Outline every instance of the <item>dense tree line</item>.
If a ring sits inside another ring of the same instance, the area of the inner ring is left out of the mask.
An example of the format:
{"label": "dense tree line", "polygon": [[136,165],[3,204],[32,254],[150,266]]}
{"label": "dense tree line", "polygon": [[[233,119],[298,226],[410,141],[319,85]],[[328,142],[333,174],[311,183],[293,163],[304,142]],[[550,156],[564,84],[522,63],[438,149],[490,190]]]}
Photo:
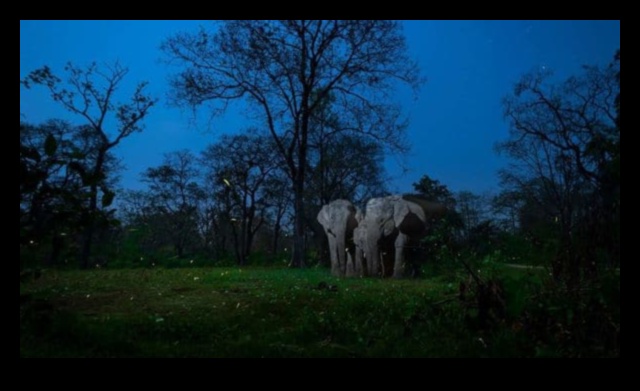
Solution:
{"label": "dense tree line", "polygon": [[605,67],[585,66],[582,73],[556,85],[549,82],[547,72],[525,75],[504,102],[505,114],[511,129],[510,139],[498,145],[498,151],[512,158],[512,164],[500,173],[506,194],[519,204],[520,230],[556,243],[557,249],[552,265],[555,277],[577,280],[581,274],[594,274],[603,266],[615,266],[619,264],[620,246],[620,59],[618,50],[611,64]]}
{"label": "dense tree line", "polygon": [[[90,144],[90,148],[80,149],[72,147],[74,156],[83,160],[84,165],[67,160],[67,167],[77,172],[81,179],[83,187],[87,189],[87,204],[79,210],[83,230],[79,258],[81,267],[88,267],[95,234],[102,224],[100,208],[111,204],[115,194],[113,189],[109,187],[107,168],[110,151],[131,134],[142,130],[144,119],[156,100],[145,93],[146,82],[138,84],[127,103],[116,103],[114,95],[129,70],[118,63],[100,68],[94,63],[84,68],[69,63],[65,66],[66,80],[59,78],[46,66],[30,73],[20,84],[29,89],[32,85],[39,85],[46,88],[54,101],[83,121],[81,130]],[[57,144],[53,131],[46,135],[45,154],[50,156],[55,153]],[[30,157],[37,161],[41,154],[31,145]],[[47,189],[47,176],[39,175],[40,185]],[[23,148],[22,137],[23,127],[21,124],[21,152]],[[21,167],[23,157],[21,153]]]}
{"label": "dense tree line", "polygon": [[[132,133],[142,130],[144,119],[156,101],[144,93],[144,82],[135,89],[128,103],[115,104],[114,94],[128,70],[116,64],[101,70],[94,64],[82,69],[68,64],[64,81],[45,66],[20,81],[24,87],[45,86],[54,100],[82,120],[80,126],[56,119],[37,125],[20,120],[20,194],[21,249],[51,264],[59,263],[61,256],[77,258],[81,267],[125,258],[124,264],[146,264],[174,258],[177,263],[200,259],[246,265],[254,258],[301,265],[301,260],[324,260],[325,237],[314,217],[327,202],[344,197],[361,206],[370,198],[388,194],[382,162],[389,152],[405,151],[401,110],[389,103],[386,90],[395,78],[417,88],[419,79],[415,64],[406,58],[403,39],[395,22],[227,22],[215,33],[179,34],[163,43],[165,53],[184,67],[172,80],[174,103],[198,106],[248,98],[256,126],[219,137],[198,156],[187,150],[168,153],[160,166],[148,168],[140,177],[146,188],[135,191],[117,191],[118,163],[111,150]],[[555,277],[577,280],[581,274],[597,274],[599,268],[619,265],[620,164],[620,51],[608,67],[586,66],[581,74],[557,84],[550,83],[547,71],[525,75],[504,102],[505,117],[510,126],[510,138],[498,144],[497,151],[511,158],[511,165],[501,172],[502,190],[496,195],[482,195],[464,191],[455,193],[427,174],[412,186],[416,195],[448,205],[450,212],[443,221],[436,222],[423,244],[428,259],[453,257],[465,251],[482,257],[499,249],[515,260],[510,244],[519,243],[521,254],[543,253],[551,258]],[[113,242],[108,256],[92,250],[94,244]],[[376,46],[386,38],[390,44]]]}
{"label": "dense tree line", "polygon": [[[114,220],[114,209],[110,207],[113,200],[114,174],[118,168],[118,161],[109,153],[102,157],[103,163],[98,176],[94,170],[98,156],[96,146],[100,141],[90,127],[74,126],[67,122],[59,120],[52,120],[40,125],[34,125],[24,122],[20,123],[20,238],[21,246],[40,247],[48,245],[50,251],[46,254],[45,263],[51,265],[57,264],[66,241],[84,233],[91,224],[98,230],[107,228]],[[91,203],[93,189],[98,187],[102,189],[101,203],[95,205]]]}

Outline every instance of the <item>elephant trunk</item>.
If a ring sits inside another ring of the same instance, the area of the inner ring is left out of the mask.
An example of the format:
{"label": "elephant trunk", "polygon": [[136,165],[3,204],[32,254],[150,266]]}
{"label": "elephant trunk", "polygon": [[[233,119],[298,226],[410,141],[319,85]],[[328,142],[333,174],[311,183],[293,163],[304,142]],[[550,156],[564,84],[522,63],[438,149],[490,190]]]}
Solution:
{"label": "elephant trunk", "polygon": [[378,241],[381,233],[377,229],[379,228],[374,224],[367,225],[366,246],[365,250],[366,252],[367,274],[370,276],[376,277],[381,275],[380,264],[380,255],[378,245]]}

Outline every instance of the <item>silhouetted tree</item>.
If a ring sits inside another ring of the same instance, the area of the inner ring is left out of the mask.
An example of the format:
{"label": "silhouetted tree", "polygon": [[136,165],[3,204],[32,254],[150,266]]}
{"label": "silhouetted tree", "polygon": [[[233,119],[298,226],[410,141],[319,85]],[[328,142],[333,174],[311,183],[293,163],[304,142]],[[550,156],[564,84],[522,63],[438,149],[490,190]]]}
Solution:
{"label": "silhouetted tree", "polygon": [[211,101],[215,115],[231,101],[242,98],[249,103],[261,125],[267,128],[275,143],[275,151],[280,155],[292,183],[295,209],[293,266],[304,266],[304,190],[308,164],[310,125],[313,115],[331,93],[335,99],[342,124],[340,129],[354,131],[379,141],[392,148],[403,149],[402,136],[406,123],[400,120],[400,109],[394,102],[393,88],[399,81],[417,89],[420,82],[416,63],[407,57],[405,41],[397,21],[365,20],[301,21],[297,20],[265,21],[244,20],[240,21],[223,21],[212,34],[202,30],[195,34],[178,34],[164,42],[163,48],[170,58],[187,67],[174,77],[172,83],[175,101],[194,106]]}
{"label": "silhouetted tree", "polygon": [[271,255],[275,257],[281,250],[281,243],[283,228],[292,209],[293,201],[290,190],[290,183],[285,173],[280,170],[274,170],[265,181],[264,186],[264,202],[267,206],[266,216],[268,221],[270,221],[272,226],[272,233]]}
{"label": "silhouetted tree", "polygon": [[216,194],[216,201],[224,207],[223,213],[220,218],[228,220],[233,235],[236,258],[240,265],[245,265],[251,251],[254,237],[256,233],[265,223],[269,206],[266,189],[269,179],[278,168],[278,157],[269,146],[273,144],[271,138],[254,134],[250,133],[221,137],[220,141],[208,147],[202,154],[201,160],[205,166],[207,173],[209,190]]}
{"label": "silhouetted tree", "polygon": [[385,192],[383,163],[384,159],[383,149],[376,143],[361,138],[356,135],[349,135],[345,134],[332,137],[313,145],[310,161],[308,185],[309,202],[319,209],[323,205],[340,198],[349,200],[356,204],[363,204],[368,199],[380,195]]}
{"label": "silhouetted tree", "polygon": [[[582,270],[595,272],[596,242],[608,242],[610,254],[615,258],[616,238],[599,239],[619,226],[619,195],[620,172],[619,89],[619,51],[613,63],[607,67],[585,66],[582,74],[555,85],[548,82],[549,72],[542,72],[525,75],[516,86],[513,93],[504,100],[505,114],[510,123],[510,139],[498,145],[498,150],[513,158],[512,165],[501,173],[503,183],[536,203],[541,211],[559,227],[560,249],[553,266],[556,277],[567,276],[575,280]],[[592,237],[579,240],[579,236]],[[580,242],[587,246],[576,246]]]}
{"label": "silhouetted tree", "polygon": [[[428,234],[422,242],[426,248],[427,252],[426,258],[429,259],[449,257],[449,252],[456,246],[459,233],[463,225],[460,215],[455,208],[455,198],[453,194],[446,185],[442,184],[437,180],[431,178],[426,174],[417,182],[413,184],[414,190],[414,195],[427,200],[444,204],[447,208],[447,212],[443,217],[429,222]],[[439,255],[443,252],[443,257]]]}
{"label": "silhouetted tree", "polygon": [[[44,86],[48,89],[53,100],[61,104],[64,108],[77,115],[85,122],[85,126],[99,139],[95,146],[95,158],[92,165],[83,175],[83,182],[89,186],[89,205],[82,219],[87,222],[84,232],[80,263],[82,267],[88,267],[92,243],[96,226],[96,217],[99,207],[98,200],[100,191],[102,193],[101,202],[103,207],[111,204],[115,194],[107,185],[105,171],[105,163],[109,151],[131,134],[143,129],[142,121],[156,101],[144,93],[145,83],[140,83],[135,89],[128,103],[114,103],[116,90],[126,75],[128,70],[117,63],[102,70],[94,63],[85,68],[79,68],[70,63],[64,68],[68,78],[64,83],[47,66],[31,72],[21,83],[28,88],[33,84]],[[113,130],[109,131],[110,126]]]}
{"label": "silhouetted tree", "polygon": [[368,199],[376,196],[380,196],[385,192],[383,163],[384,159],[384,145],[372,138],[363,138],[359,133],[343,128],[349,124],[343,124],[336,109],[336,101],[333,94],[325,98],[320,104],[310,119],[309,138],[309,160],[307,188],[307,203],[313,212],[311,216],[315,222],[315,216],[322,206],[336,199],[347,199],[357,205],[362,205]]}
{"label": "silhouetted tree", "polygon": [[205,197],[203,188],[198,184],[199,173],[196,165],[197,161],[195,156],[188,151],[184,150],[165,154],[162,166],[147,169],[143,175],[143,182],[148,183],[148,190],[149,206],[152,210],[146,222],[167,241],[173,244],[176,255],[180,258],[184,256],[187,249],[193,250],[201,243],[198,225],[200,203]]}
{"label": "silhouetted tree", "polygon": [[518,215],[523,203],[524,197],[517,189],[505,189],[491,199],[491,210],[499,226],[504,230],[515,234],[518,231],[519,227]]}
{"label": "silhouetted tree", "polygon": [[485,201],[483,197],[470,191],[460,191],[455,196],[456,209],[459,214],[462,221],[462,234],[464,238],[468,240],[473,229],[481,223],[484,219],[485,205]]}
{"label": "silhouetted tree", "polygon": [[480,256],[486,255],[496,248],[501,236],[502,232],[500,228],[491,212],[491,198],[485,194],[481,195],[468,191],[460,191],[455,195],[456,203],[456,211],[460,218],[460,231],[463,244],[467,249]]}
{"label": "silhouetted tree", "polygon": [[[72,126],[69,122],[58,120],[50,120],[40,125],[20,124],[20,162],[21,166],[20,183],[20,211],[21,243],[40,242],[41,248],[45,239],[50,241],[49,252],[46,259],[49,264],[55,264],[64,247],[65,237],[74,237],[76,233],[85,228],[87,222],[83,219],[89,206],[88,199],[90,189],[87,179],[87,174],[95,159],[95,145],[98,141],[95,134],[86,127],[80,126]],[[95,211],[96,219],[100,226],[106,225],[113,220],[113,211],[104,206]],[[104,157],[104,171],[111,174],[117,172],[118,162],[110,153]]]}
{"label": "silhouetted tree", "polygon": [[439,202],[444,204],[451,209],[455,207],[456,203],[455,197],[446,185],[442,184],[437,180],[431,178],[427,175],[424,175],[419,181],[413,184],[414,190],[419,196],[433,202]]}

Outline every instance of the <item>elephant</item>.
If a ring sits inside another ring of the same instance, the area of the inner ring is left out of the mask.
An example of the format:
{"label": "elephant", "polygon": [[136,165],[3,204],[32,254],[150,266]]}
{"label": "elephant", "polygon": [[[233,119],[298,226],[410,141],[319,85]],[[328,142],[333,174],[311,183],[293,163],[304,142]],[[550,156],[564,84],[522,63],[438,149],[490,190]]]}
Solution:
{"label": "elephant", "polygon": [[352,203],[347,200],[339,199],[324,205],[318,214],[317,220],[323,227],[328,239],[331,265],[331,271],[332,275],[340,277],[346,276],[350,277],[362,272],[362,266],[355,266],[353,263],[355,253],[352,239],[354,230],[358,226],[358,222],[362,219],[362,214]]}
{"label": "elephant", "polygon": [[[419,239],[424,237],[432,219],[443,217],[447,211],[446,206],[440,203],[428,201],[415,196],[403,195],[394,195],[385,197],[370,199],[366,206],[366,211],[362,226],[366,232],[365,239],[365,254],[367,263],[367,274],[374,276],[385,275],[392,268],[394,278],[403,278],[405,265],[404,253],[405,247],[410,239]],[[381,261],[381,254],[388,254]],[[358,235],[363,235],[359,230]]]}

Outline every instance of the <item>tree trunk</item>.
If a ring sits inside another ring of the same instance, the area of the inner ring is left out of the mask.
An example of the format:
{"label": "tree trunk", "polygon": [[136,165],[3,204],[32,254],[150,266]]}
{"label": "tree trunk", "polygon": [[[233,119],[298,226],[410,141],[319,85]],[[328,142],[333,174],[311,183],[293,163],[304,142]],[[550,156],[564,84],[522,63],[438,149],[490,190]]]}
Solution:
{"label": "tree trunk", "polygon": [[336,236],[331,233],[327,235],[329,250],[330,259],[331,267],[331,274],[334,276],[339,276],[340,272],[339,265],[337,247],[337,240]]}
{"label": "tree trunk", "polygon": [[252,218],[251,214],[248,207],[247,180],[245,176],[243,187],[243,195],[242,204],[240,226],[240,239],[239,264],[240,266],[244,266],[246,263],[248,255],[250,250],[249,245],[250,226]]}
{"label": "tree trunk", "polygon": [[88,268],[92,244],[95,228],[95,213],[97,209],[97,185],[92,185],[90,192],[90,201],[89,208],[87,212],[86,227],[83,234],[82,247],[80,258],[80,267],[84,269]]}
{"label": "tree trunk", "polygon": [[273,238],[272,247],[272,255],[275,259],[278,253],[278,247],[281,228],[281,221],[282,215],[278,212],[276,217],[276,221],[275,221]]}
{"label": "tree trunk", "polygon": [[248,257],[252,250],[252,246],[255,232],[252,230],[253,222],[253,212],[250,213],[251,216],[246,225],[246,230],[245,234],[246,240],[244,250],[243,266],[248,263]]}
{"label": "tree trunk", "polygon": [[49,255],[46,259],[46,266],[53,266],[58,264],[58,262],[64,242],[63,238],[56,233],[52,236],[51,245],[52,249]]}
{"label": "tree trunk", "polygon": [[304,178],[301,174],[302,167],[300,168],[294,184],[294,210],[295,214],[294,221],[294,238],[291,267],[297,268],[301,268],[305,266],[304,257],[305,246],[304,233],[304,227],[305,223],[304,218],[304,206],[303,193],[304,187],[303,180]]}
{"label": "tree trunk", "polygon": [[239,241],[239,237],[235,224],[236,222],[231,222],[232,234],[233,239],[234,249],[236,260],[237,261],[240,266],[242,262],[241,245]]}
{"label": "tree trunk", "polygon": [[[304,187],[307,159],[307,142],[309,115],[308,108],[303,104],[303,109],[302,122],[300,132],[300,139],[298,147],[298,156],[297,169],[294,178],[294,209],[295,213],[294,224],[294,246],[292,258],[292,267],[297,267],[301,268],[305,267],[305,237],[304,233],[305,229],[304,198]],[[307,99],[303,98],[303,102],[308,102],[308,92],[304,92]]]}
{"label": "tree trunk", "polygon": [[92,244],[95,228],[95,216],[97,212],[98,184],[103,181],[102,174],[104,162],[108,147],[103,147],[99,150],[98,154],[92,175],[90,189],[90,196],[89,205],[86,222],[87,225],[83,234],[82,248],[80,258],[80,267],[84,269],[88,268]]}

